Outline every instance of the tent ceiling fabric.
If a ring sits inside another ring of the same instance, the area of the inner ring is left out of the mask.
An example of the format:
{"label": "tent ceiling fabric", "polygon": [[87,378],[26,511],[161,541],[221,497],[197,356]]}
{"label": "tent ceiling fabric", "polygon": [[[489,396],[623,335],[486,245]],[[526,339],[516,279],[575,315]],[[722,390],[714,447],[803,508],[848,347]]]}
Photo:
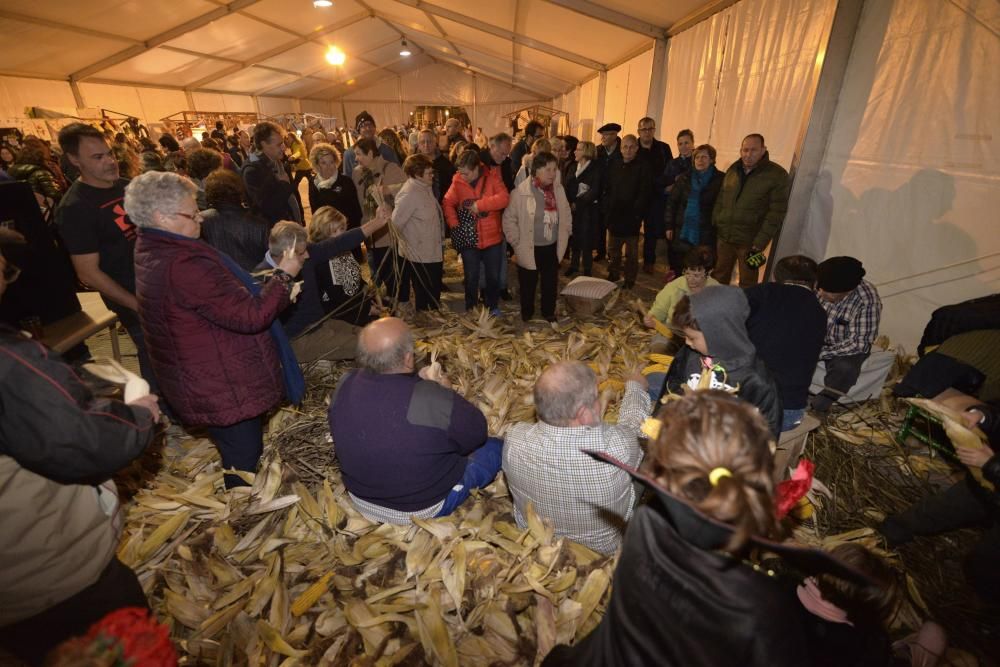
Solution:
{"label": "tent ceiling fabric", "polygon": [[[719,4],[720,0],[499,0],[477,3],[455,0],[336,0],[330,9],[315,9],[310,0],[174,0],[168,4],[135,0],[92,0],[83,4],[66,0],[5,0],[0,12],[6,38],[0,46],[0,74],[80,81],[94,81],[259,95],[284,95],[312,99],[330,99],[437,62],[503,82],[541,98],[554,96],[636,52],[694,13]],[[327,65],[324,55],[331,44],[347,53],[347,63],[340,68]],[[415,55],[401,60],[397,43],[405,35]]]}

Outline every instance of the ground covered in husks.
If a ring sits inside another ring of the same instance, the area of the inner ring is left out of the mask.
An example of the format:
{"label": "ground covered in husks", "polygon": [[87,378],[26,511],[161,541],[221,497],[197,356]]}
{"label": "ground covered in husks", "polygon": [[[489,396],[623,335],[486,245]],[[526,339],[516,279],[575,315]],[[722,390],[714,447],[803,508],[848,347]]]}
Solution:
{"label": "ground covered in husks", "polygon": [[[452,517],[418,522],[410,528],[371,524],[349,504],[333,455],[326,414],[329,393],[348,364],[307,368],[308,394],[303,406],[279,410],[270,421],[264,462],[250,489],[225,492],[217,453],[205,438],[173,438],[122,477],[136,492],[128,507],[127,524],[119,556],[137,571],[155,611],[170,627],[186,664],[257,665],[534,665],[556,644],[584,636],[598,623],[608,598],[615,561],[552,535],[551,527],[533,517],[528,531],[516,527],[503,477],[473,497]],[[534,419],[530,390],[539,372],[552,361],[566,357],[592,362],[600,377],[609,418],[616,413],[624,370],[641,362],[650,337],[636,314],[636,304],[623,296],[601,316],[526,327],[480,315],[442,314],[424,318],[416,331],[423,360],[438,359],[458,390],[486,412],[492,432],[501,434],[515,421]],[[794,530],[798,540],[827,546],[850,538],[880,550],[882,544],[869,528],[885,513],[898,510],[942,482],[951,469],[939,459],[898,446],[892,438],[902,408],[886,399],[844,414],[812,436],[807,450],[828,493],[813,492],[814,513]],[[972,665],[991,652],[987,615],[971,600],[958,569],[959,555],[975,535],[965,534],[922,540],[889,556],[905,577],[908,600],[893,629],[903,635],[921,617],[932,616],[944,624],[959,650],[948,654],[952,664]]]}

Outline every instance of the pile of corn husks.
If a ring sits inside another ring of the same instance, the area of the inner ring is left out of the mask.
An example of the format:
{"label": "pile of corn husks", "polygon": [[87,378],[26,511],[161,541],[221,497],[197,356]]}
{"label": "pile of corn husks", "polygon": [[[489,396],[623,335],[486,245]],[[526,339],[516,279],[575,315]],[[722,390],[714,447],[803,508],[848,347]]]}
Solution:
{"label": "pile of corn husks", "polygon": [[[264,461],[250,488],[224,491],[218,455],[208,439],[188,439],[168,445],[163,467],[150,486],[138,491],[129,510],[119,557],[137,571],[156,613],[169,624],[186,664],[257,665],[535,664],[556,644],[587,634],[600,620],[607,598],[614,561],[567,540],[553,539],[552,528],[531,514],[529,530],[520,530],[513,522],[511,503],[502,478],[469,499],[454,516],[405,527],[372,524],[352,509],[336,467],[326,421],[327,398],[339,374],[311,370],[309,395],[301,409],[285,408],[271,419]],[[620,305],[599,324],[571,320],[542,330],[516,332],[508,325],[484,316],[433,315],[431,326],[417,330],[418,349],[440,362],[458,391],[483,409],[493,433],[502,434],[515,420],[533,420],[532,385],[543,367],[560,358],[587,359],[598,370],[610,416],[620,395],[619,377],[638,363],[649,337],[632,311]]]}

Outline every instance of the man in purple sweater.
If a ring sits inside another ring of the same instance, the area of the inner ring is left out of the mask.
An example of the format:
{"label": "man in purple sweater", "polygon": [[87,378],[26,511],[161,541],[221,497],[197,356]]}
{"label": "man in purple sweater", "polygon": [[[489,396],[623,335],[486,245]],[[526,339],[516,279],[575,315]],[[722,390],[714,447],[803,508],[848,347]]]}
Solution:
{"label": "man in purple sweater", "polygon": [[454,391],[436,363],[415,373],[413,334],[400,318],[384,318],[367,325],[359,335],[357,357],[361,368],[346,375],[332,394],[328,415],[331,431],[345,486],[354,505],[365,518],[382,523],[409,524],[412,517],[425,518],[450,515],[468,496],[472,488],[482,488],[493,481],[501,467],[502,440],[488,437],[486,420],[481,411]]}

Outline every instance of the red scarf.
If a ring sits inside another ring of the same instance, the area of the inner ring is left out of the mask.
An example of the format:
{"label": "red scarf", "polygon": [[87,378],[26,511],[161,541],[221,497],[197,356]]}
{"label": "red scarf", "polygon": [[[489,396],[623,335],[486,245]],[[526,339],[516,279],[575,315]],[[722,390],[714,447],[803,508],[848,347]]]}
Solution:
{"label": "red scarf", "polygon": [[533,179],[535,187],[542,191],[544,198],[544,210],[549,211],[557,211],[555,194],[554,193],[554,185],[550,184],[547,186],[542,185],[537,177]]}

